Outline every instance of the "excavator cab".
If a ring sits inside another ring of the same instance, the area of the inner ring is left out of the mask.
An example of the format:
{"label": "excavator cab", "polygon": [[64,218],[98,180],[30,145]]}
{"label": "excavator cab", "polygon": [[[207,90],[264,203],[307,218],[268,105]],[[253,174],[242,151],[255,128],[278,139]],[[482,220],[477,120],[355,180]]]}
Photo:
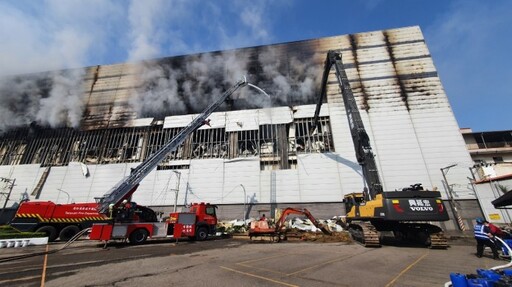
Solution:
{"label": "excavator cab", "polygon": [[345,208],[346,214],[349,214],[355,206],[358,206],[365,205],[366,202],[363,193],[349,193],[351,194],[347,194],[344,196],[343,203],[345,204]]}

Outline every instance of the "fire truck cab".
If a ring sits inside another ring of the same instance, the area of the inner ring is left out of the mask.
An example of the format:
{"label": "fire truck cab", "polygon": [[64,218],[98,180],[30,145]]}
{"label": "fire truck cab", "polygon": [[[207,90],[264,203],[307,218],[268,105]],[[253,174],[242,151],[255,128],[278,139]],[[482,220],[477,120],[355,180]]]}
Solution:
{"label": "fire truck cab", "polygon": [[107,223],[103,223],[93,224],[89,238],[92,240],[99,240],[107,242],[113,240],[118,240],[127,241],[131,244],[142,244],[149,238],[157,239],[158,238],[186,238],[198,240],[205,240],[210,236],[215,235],[217,222],[216,211],[217,206],[206,203],[193,203],[188,212],[174,212],[170,214],[169,218],[162,222],[126,222],[114,221]]}

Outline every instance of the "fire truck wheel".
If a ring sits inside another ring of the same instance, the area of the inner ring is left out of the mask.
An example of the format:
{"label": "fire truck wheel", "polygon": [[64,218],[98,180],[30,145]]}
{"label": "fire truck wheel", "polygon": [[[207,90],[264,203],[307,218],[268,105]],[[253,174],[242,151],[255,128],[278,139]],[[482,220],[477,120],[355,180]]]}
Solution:
{"label": "fire truck wheel", "polygon": [[208,231],[206,227],[200,227],[197,229],[196,236],[196,240],[201,241],[206,240],[208,236]]}
{"label": "fire truck wheel", "polygon": [[80,230],[78,226],[73,225],[69,225],[69,226],[64,227],[59,234],[59,236],[60,240],[64,241],[68,241],[76,235]]}
{"label": "fire truck wheel", "polygon": [[148,231],[144,229],[136,229],[130,234],[129,239],[130,244],[134,244],[134,245],[143,243],[147,240],[148,236]]}
{"label": "fire truck wheel", "polygon": [[46,233],[49,242],[52,242],[56,240],[57,236],[57,231],[55,227],[47,225],[48,226],[43,226],[37,229],[36,232]]}

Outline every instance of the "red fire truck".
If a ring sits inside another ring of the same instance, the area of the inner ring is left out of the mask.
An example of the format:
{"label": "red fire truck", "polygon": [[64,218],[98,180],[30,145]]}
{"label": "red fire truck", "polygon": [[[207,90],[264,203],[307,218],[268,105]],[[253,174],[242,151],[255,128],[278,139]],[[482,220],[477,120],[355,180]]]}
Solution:
{"label": "red fire truck", "polygon": [[92,240],[99,240],[107,242],[111,240],[127,240],[131,244],[142,244],[149,238],[187,238],[198,240],[204,240],[216,233],[216,226],[217,222],[216,211],[217,206],[206,203],[193,203],[188,212],[179,212],[171,213],[168,219],[162,222],[144,222],[137,219],[136,215],[125,222],[122,220],[113,220],[107,223],[98,223],[93,225],[89,238]]}
{"label": "red fire truck", "polygon": [[58,238],[65,241],[69,240],[81,230],[92,226],[93,223],[107,222],[109,219],[106,215],[98,213],[97,209],[98,205],[94,203],[58,204],[50,201],[44,202],[35,202],[30,201],[21,203],[13,219],[11,220],[10,225],[21,231],[40,232],[46,233],[50,242],[54,241]]}

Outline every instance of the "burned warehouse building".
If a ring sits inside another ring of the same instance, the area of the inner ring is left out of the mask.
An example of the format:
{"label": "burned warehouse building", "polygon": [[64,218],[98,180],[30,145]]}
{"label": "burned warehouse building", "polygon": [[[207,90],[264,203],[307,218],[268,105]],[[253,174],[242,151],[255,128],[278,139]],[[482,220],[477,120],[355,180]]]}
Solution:
{"label": "burned warehouse building", "polygon": [[[439,190],[446,200],[448,195],[440,169],[455,162],[471,165],[472,161],[420,28],[410,27],[329,37],[294,42],[148,60],[142,62],[101,65],[79,69],[12,76],[0,80],[1,113],[0,118],[0,177],[17,180],[9,202],[10,206],[25,194],[32,200],[51,201],[58,203],[93,202],[186,127],[201,111],[245,75],[248,82],[264,91],[248,86],[236,92],[208,118],[208,122],[189,136],[144,178],[131,200],[164,211],[198,202],[217,204],[219,217],[224,219],[254,217],[288,206],[306,206],[320,218],[344,215],[342,200],[345,194],[362,191],[365,186],[352,139],[340,88],[332,71],[327,80],[326,97],[319,115],[319,125],[313,130],[316,104],[320,97],[325,58],[329,50],[340,51],[347,76],[372,147],[384,191],[394,191],[419,183],[431,190]],[[455,181],[466,182],[467,171],[453,169],[449,176]],[[457,199],[475,202],[470,189],[460,188]],[[444,228],[455,229],[456,222],[442,223]]]}

